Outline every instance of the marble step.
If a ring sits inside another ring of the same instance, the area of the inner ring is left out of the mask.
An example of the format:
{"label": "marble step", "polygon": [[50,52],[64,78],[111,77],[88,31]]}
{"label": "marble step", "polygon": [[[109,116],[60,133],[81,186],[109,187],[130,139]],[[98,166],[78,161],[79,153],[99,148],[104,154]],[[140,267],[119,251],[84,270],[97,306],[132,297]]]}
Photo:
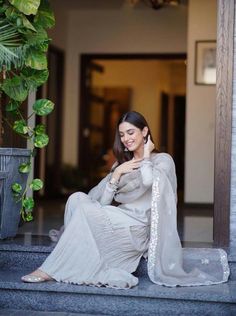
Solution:
{"label": "marble step", "polygon": [[[0,268],[6,270],[19,270],[23,267],[29,271],[35,270],[36,268],[40,266],[54,248],[55,244],[51,242],[47,236],[36,236],[30,239],[30,243],[21,236],[16,238],[2,241],[0,241]],[[228,256],[230,269],[230,280],[236,280],[236,254],[234,253]],[[146,260],[142,259],[136,272],[136,276],[143,276],[147,275],[147,265]]]}
{"label": "marble step", "polygon": [[103,315],[95,314],[86,314],[76,313],[58,312],[39,311],[28,310],[24,310],[8,309],[0,309],[0,316],[40,316],[101,316]]}
{"label": "marble step", "polygon": [[16,271],[0,270],[0,307],[7,310],[12,309],[27,311],[26,315],[30,315],[30,311],[44,311],[53,312],[76,313],[98,315],[115,315],[119,316],[130,315],[136,315],[140,316],[151,315],[218,315],[236,315],[236,281],[230,281],[224,284],[209,286],[170,288],[154,284],[145,276],[139,278],[139,285],[131,289],[124,290],[75,285],[62,283],[58,283],[53,281],[35,284],[22,283],[20,280],[21,275],[27,273],[27,269],[23,269]]}
{"label": "marble step", "polygon": [[[22,275],[26,274],[39,266],[51,251],[54,246],[47,237],[37,237],[30,240],[19,237],[11,240],[5,240],[0,242],[0,306],[4,311],[15,310],[26,311],[23,315],[31,315],[32,311],[44,312],[47,311],[49,316],[51,312],[64,313],[70,313],[100,315],[151,315],[236,315],[236,278],[231,278],[227,283],[213,286],[169,288],[157,285],[152,283],[147,276],[147,266],[145,260],[142,260],[135,274],[139,277],[139,285],[134,288],[126,290],[122,290],[75,285],[53,282],[54,281],[37,284],[30,284],[22,283],[20,279]],[[231,270],[236,271],[235,255],[230,257]]]}

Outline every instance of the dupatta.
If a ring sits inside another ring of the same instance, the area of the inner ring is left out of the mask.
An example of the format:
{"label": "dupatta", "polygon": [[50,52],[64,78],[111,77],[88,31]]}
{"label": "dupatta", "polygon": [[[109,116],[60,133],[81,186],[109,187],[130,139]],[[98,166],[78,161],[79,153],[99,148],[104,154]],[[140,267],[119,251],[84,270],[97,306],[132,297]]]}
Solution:
{"label": "dupatta", "polygon": [[151,223],[150,240],[148,252],[148,274],[151,281],[157,284],[173,287],[176,286],[192,286],[218,284],[227,281],[230,273],[226,253],[223,249],[203,248],[182,248],[177,230],[176,183],[175,165],[171,157],[167,154],[157,154],[153,167],[152,201],[151,204]]}

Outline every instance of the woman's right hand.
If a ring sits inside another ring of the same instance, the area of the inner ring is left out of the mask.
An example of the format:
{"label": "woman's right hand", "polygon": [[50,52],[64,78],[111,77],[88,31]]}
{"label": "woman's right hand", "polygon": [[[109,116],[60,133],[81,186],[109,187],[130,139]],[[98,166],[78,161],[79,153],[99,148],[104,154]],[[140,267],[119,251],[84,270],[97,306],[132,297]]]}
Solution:
{"label": "woman's right hand", "polygon": [[134,170],[139,168],[141,163],[142,159],[132,159],[130,160],[125,162],[118,166],[113,173],[112,178],[113,179],[118,182],[122,174],[128,173],[133,171]]}

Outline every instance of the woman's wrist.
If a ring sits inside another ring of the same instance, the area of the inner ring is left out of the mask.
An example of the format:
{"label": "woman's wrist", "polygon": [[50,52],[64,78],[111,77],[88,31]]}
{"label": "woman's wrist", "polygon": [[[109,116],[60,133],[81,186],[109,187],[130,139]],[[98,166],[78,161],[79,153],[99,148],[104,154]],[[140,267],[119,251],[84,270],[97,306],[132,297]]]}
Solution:
{"label": "woman's wrist", "polygon": [[116,170],[115,170],[112,175],[111,178],[110,182],[111,180],[115,182],[119,182],[120,177],[120,173]]}
{"label": "woman's wrist", "polygon": [[150,152],[148,151],[149,152],[144,152],[143,160],[144,159],[149,159],[150,157]]}
{"label": "woman's wrist", "polygon": [[117,178],[112,177],[109,182],[111,185],[118,185],[119,181],[120,180],[115,179]]}

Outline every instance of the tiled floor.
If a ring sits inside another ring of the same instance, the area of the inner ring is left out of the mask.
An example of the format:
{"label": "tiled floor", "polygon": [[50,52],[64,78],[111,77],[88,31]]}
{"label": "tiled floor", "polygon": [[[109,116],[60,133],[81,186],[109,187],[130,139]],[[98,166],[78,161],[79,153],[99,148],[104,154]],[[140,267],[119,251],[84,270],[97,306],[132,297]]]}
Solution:
{"label": "tiled floor", "polygon": [[[184,206],[178,208],[178,229],[180,236],[181,240],[187,243],[201,243],[206,244],[212,243],[213,231],[213,208],[209,207],[201,208],[203,207],[182,207]],[[53,199],[49,200],[39,200],[36,204],[37,206],[34,211],[34,219],[32,222],[24,223],[20,226],[18,233],[20,234],[24,234],[26,243],[27,241],[27,237],[30,241],[32,235],[43,235],[47,236],[50,229],[59,229],[63,224],[64,210],[66,199]]]}
{"label": "tiled floor", "polygon": [[34,220],[30,222],[25,222],[27,223],[22,222],[18,232],[19,234],[32,235],[48,235],[49,230],[53,228],[54,229],[59,229],[63,225],[64,215],[64,211],[66,199],[52,199],[48,200],[39,200],[36,202],[36,206],[33,214]]}

